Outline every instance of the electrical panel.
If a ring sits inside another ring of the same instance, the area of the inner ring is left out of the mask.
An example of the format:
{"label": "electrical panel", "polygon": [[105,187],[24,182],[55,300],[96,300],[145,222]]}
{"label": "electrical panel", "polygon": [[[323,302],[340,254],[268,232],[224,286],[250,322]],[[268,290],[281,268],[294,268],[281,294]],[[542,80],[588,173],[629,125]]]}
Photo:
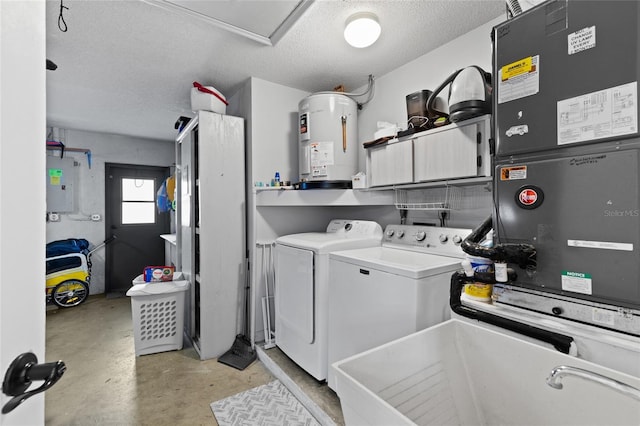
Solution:
{"label": "electrical panel", "polygon": [[74,158],[63,158],[47,156],[46,167],[46,208],[47,212],[66,213],[75,212],[76,170]]}

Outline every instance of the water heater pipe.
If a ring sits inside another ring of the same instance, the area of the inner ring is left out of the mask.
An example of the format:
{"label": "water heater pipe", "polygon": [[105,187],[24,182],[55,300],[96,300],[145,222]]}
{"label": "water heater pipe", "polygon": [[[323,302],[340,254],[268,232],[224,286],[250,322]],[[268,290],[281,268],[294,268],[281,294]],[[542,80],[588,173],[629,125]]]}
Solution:
{"label": "water heater pipe", "polygon": [[65,147],[64,143],[56,141],[46,140],[46,149],[51,150],[60,149],[61,153],[60,158],[63,158],[65,152],[79,152],[83,153],[87,156],[87,160],[88,168],[91,169],[92,163],[92,154],[90,149],[78,148],[73,148]]}
{"label": "water heater pipe", "polygon": [[512,16],[516,16],[522,13],[522,9],[520,5],[518,0],[506,0],[507,6],[508,9]]}

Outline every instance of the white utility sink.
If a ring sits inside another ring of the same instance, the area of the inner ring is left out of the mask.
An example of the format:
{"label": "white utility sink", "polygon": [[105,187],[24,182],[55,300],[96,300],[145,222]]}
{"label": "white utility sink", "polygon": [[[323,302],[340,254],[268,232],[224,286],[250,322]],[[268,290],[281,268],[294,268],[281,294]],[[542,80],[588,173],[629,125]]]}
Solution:
{"label": "white utility sink", "polygon": [[545,382],[554,367],[564,365],[586,370],[640,389],[640,378],[636,377],[459,320],[453,319],[333,364],[337,378],[336,390],[341,402],[346,425],[557,425],[640,425],[640,401],[602,384],[576,376],[566,376],[561,379],[563,389],[554,389]]}

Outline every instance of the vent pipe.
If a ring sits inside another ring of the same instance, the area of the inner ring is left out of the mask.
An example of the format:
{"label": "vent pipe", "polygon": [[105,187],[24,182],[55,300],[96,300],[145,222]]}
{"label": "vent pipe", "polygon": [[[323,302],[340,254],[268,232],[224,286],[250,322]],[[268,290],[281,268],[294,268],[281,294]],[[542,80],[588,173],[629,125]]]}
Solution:
{"label": "vent pipe", "polygon": [[508,9],[512,16],[516,16],[522,13],[522,9],[518,0],[506,0],[507,6]]}

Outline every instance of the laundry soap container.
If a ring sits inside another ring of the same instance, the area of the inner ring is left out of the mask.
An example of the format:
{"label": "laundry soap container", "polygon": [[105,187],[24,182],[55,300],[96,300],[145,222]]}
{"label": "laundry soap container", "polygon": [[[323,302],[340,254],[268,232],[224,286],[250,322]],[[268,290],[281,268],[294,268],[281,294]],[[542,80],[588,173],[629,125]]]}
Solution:
{"label": "laundry soap container", "polygon": [[183,346],[183,334],[185,294],[190,282],[183,280],[181,272],[175,272],[173,281],[155,282],[145,282],[142,274],[135,278],[132,283],[132,287],[127,291],[126,295],[131,297],[133,329],[134,333],[135,351],[136,356],[174,350],[180,350]]}
{"label": "laundry soap container", "polygon": [[[463,292],[461,296],[462,300],[472,300],[489,303],[492,301],[492,295],[493,285],[480,282],[471,283],[465,284]],[[470,276],[472,276],[474,272],[485,272],[494,273],[494,264],[493,260],[486,258],[467,255],[463,261],[463,267],[469,268],[473,271]],[[490,231],[485,240],[481,242],[481,246],[486,247],[493,247],[493,231]]]}

